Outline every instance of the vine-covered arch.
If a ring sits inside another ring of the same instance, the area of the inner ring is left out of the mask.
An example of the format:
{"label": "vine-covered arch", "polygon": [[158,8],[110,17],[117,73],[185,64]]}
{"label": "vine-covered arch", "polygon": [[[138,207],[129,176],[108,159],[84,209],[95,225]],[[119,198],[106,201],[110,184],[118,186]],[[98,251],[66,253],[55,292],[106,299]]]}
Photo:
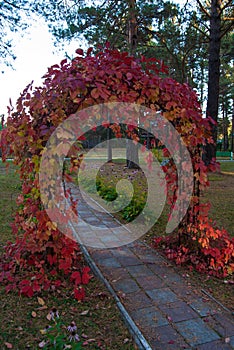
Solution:
{"label": "vine-covered arch", "polygon": [[[79,299],[83,299],[83,289],[76,286],[89,282],[88,269],[80,266],[77,244],[59,231],[55,223],[50,221],[40,199],[39,174],[40,161],[46,143],[54,130],[73,113],[94,105],[110,102],[121,102],[134,103],[148,107],[153,110],[162,112],[163,117],[170,121],[181,136],[191,156],[194,174],[194,190],[188,211],[175,235],[170,235],[166,240],[167,246],[166,255],[178,263],[187,262],[198,270],[218,276],[226,276],[233,272],[233,242],[225,231],[213,228],[207,214],[207,205],[202,205],[199,200],[200,191],[208,186],[207,171],[216,169],[215,162],[208,167],[202,162],[201,147],[207,142],[213,142],[211,136],[210,118],[203,118],[196,93],[186,84],[180,84],[167,77],[167,71],[160,61],[143,57],[137,59],[119,51],[107,49],[93,56],[90,48],[85,55],[81,49],[76,51],[77,55],[72,61],[64,60],[60,63],[49,68],[44,78],[42,86],[34,88],[32,84],[27,85],[17,102],[16,108],[10,108],[6,128],[3,132],[1,143],[4,158],[13,155],[22,180],[22,191],[17,200],[18,208],[13,225],[13,231],[16,236],[16,243],[7,245],[1,264],[2,268],[1,280],[6,282],[9,290],[19,288],[21,293],[30,295],[44,288],[56,287],[61,284],[61,272],[75,282],[75,296]],[[163,167],[170,190],[168,197],[172,209],[175,201],[174,195],[177,187],[176,168],[169,152],[170,161]],[[72,157],[72,167],[77,168],[80,164]],[[115,134],[120,131],[116,122]],[[21,270],[21,275],[16,273]],[[164,149],[165,155],[168,149]]]}

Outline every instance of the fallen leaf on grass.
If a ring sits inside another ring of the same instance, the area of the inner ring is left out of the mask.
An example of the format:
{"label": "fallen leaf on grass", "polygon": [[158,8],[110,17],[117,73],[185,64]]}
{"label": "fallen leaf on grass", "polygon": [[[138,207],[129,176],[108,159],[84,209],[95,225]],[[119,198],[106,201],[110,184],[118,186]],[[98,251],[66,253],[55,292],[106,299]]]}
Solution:
{"label": "fallen leaf on grass", "polygon": [[44,306],[38,307],[37,310],[42,311],[46,309],[48,309],[48,308],[45,304]]}
{"label": "fallen leaf on grass", "polygon": [[89,310],[86,310],[82,312],[81,311],[80,315],[84,316],[88,314],[89,312]]}
{"label": "fallen leaf on grass", "polygon": [[97,341],[94,339],[89,339],[85,341],[85,343],[84,341],[82,345],[84,346],[89,345],[89,343]]}
{"label": "fallen leaf on grass", "polygon": [[52,317],[50,313],[49,314],[48,313],[46,317],[48,321],[51,321]]}
{"label": "fallen leaf on grass", "polygon": [[38,297],[37,296],[37,300],[39,304],[39,305],[44,306],[45,304],[45,302],[42,298]]}
{"label": "fallen leaf on grass", "polygon": [[4,343],[7,348],[8,349],[12,349],[13,347],[14,346],[10,343],[6,342]]}

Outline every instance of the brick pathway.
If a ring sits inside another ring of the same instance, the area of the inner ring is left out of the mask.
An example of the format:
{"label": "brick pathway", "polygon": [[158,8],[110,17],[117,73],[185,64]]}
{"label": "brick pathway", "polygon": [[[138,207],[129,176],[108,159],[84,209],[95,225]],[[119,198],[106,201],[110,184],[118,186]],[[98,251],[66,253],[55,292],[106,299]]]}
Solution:
{"label": "brick pathway", "polygon": [[[188,280],[177,273],[169,262],[155,251],[141,241],[136,241],[120,248],[108,249],[88,249],[89,260],[93,266],[97,266],[99,271],[122,306],[123,312],[127,311],[127,316],[132,322],[144,341],[138,341],[139,349],[177,349],[217,350],[224,349],[234,349],[234,324],[233,315],[201,292],[195,290],[188,284]],[[80,216],[84,221],[78,224],[78,230],[89,235],[92,240],[94,231],[92,223],[100,227],[96,232],[96,237],[103,239],[101,232],[109,230],[111,236],[116,235],[115,229],[121,230],[118,223],[107,213],[101,213],[95,210],[95,206],[92,202],[93,209],[88,206],[85,201],[80,200],[78,205]],[[72,187],[72,192],[75,197],[79,195],[77,188]],[[103,240],[107,239],[105,235]]]}

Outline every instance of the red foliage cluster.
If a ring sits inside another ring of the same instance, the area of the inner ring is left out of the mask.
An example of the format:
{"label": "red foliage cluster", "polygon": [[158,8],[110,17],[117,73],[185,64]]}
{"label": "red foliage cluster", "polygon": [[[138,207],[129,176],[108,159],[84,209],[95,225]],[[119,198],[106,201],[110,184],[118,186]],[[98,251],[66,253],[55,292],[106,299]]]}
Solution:
{"label": "red foliage cluster", "polygon": [[154,238],[154,245],[156,248],[163,247],[163,250],[167,258],[174,261],[178,265],[186,264],[191,270],[195,269],[196,271],[220,278],[227,277],[233,273],[234,269],[233,255],[234,249],[234,239],[230,238],[226,230],[222,229],[214,228],[212,221],[205,217],[195,225],[190,225],[187,229],[187,233],[182,236],[179,243],[178,238],[174,236]]}
{"label": "red foliage cluster", "polygon": [[[207,174],[208,169],[202,162],[200,148],[210,137],[210,120],[202,117],[200,106],[196,95],[187,84],[180,84],[166,76],[166,69],[159,61],[143,57],[137,59],[119,51],[107,49],[92,57],[90,48],[85,56],[82,50],[77,50],[77,56],[70,63],[66,60],[49,68],[41,87],[33,88],[32,84],[26,87],[17,102],[16,109],[9,108],[7,127],[3,132],[1,143],[4,159],[10,155],[14,154],[14,162],[18,165],[22,183],[22,192],[18,198],[18,208],[13,227],[17,242],[8,244],[1,260],[1,281],[7,284],[7,289],[18,289],[21,293],[29,296],[42,289],[55,289],[67,279],[75,284],[74,294],[77,299],[84,299],[83,285],[89,282],[88,268],[82,268],[80,261],[80,254],[78,245],[59,231],[55,223],[50,221],[43,207],[40,196],[39,179],[39,172],[41,156],[47,141],[57,126],[72,114],[87,107],[106,102],[121,102],[136,103],[161,112],[164,117],[172,123],[181,136],[190,153],[194,169],[194,193],[187,215],[180,226],[174,247],[177,260],[180,253],[187,260],[202,261],[206,258],[208,268],[224,274],[232,272],[233,246],[226,233],[219,234],[217,239],[213,236],[218,233],[209,226],[205,215],[201,214],[198,192],[208,185]],[[172,208],[176,197],[177,181],[176,170],[172,160],[164,167],[169,188],[169,200]],[[119,136],[120,130],[117,123],[112,126],[113,131]],[[181,236],[187,242],[181,249]],[[213,246],[213,241],[222,242],[222,245]],[[168,238],[168,248],[173,242],[173,238]],[[202,247],[197,250],[191,250],[194,245]],[[197,220],[198,215],[202,215],[202,220]],[[80,166],[74,162],[73,167]],[[108,120],[102,122],[107,124]]]}

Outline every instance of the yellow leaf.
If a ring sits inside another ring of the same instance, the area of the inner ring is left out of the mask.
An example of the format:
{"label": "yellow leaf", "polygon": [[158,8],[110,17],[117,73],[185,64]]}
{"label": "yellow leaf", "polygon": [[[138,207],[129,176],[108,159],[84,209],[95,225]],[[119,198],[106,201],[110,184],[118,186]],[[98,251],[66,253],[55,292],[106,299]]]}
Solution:
{"label": "yellow leaf", "polygon": [[45,302],[42,298],[38,297],[37,298],[39,305],[44,306],[45,304]]}
{"label": "yellow leaf", "polygon": [[42,306],[37,308],[37,310],[41,310],[40,311],[48,309],[49,308],[45,305]]}

